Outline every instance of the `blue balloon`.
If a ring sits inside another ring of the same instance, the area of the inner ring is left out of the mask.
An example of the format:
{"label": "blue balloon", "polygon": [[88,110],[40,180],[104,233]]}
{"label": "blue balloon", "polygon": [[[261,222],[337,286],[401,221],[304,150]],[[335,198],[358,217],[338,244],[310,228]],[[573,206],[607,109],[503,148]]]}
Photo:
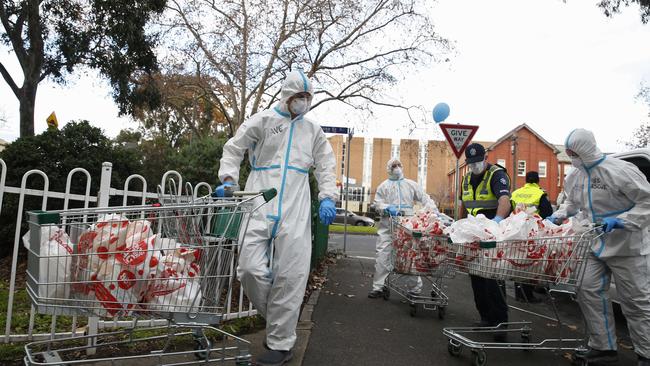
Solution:
{"label": "blue balloon", "polygon": [[447,104],[443,102],[444,103],[439,103],[434,107],[433,112],[433,118],[436,123],[438,123],[442,122],[448,117],[450,112],[450,108]]}

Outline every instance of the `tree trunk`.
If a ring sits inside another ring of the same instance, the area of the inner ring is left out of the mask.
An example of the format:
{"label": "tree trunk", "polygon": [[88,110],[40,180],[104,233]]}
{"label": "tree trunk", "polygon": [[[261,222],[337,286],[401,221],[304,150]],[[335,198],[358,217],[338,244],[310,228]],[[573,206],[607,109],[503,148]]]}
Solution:
{"label": "tree trunk", "polygon": [[20,137],[34,136],[34,124],[35,102],[38,83],[31,85],[26,81],[21,89],[19,98],[20,108]]}

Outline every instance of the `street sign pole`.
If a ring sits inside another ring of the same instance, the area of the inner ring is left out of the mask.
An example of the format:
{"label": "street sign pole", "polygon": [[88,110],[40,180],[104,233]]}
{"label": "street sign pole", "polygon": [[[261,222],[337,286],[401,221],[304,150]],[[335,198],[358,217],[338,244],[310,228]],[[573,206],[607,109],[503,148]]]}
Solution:
{"label": "street sign pole", "polygon": [[454,206],[454,219],[458,221],[460,217],[459,212],[459,194],[460,180],[459,163],[460,159],[457,158],[456,164],[455,175],[455,185]]}
{"label": "street sign pole", "polygon": [[354,130],[346,127],[320,126],[325,133],[338,134],[347,134],[345,154],[344,158],[346,166],[345,198],[345,202],[344,229],[344,234],[343,251],[345,255],[347,246],[348,218],[347,213],[348,209],[349,193],[349,172],[350,166],[349,162],[350,154],[350,147],[351,139],[354,133]]}
{"label": "street sign pole", "polygon": [[351,138],[353,134],[352,128],[347,135],[346,150],[346,157],[345,155],[346,163],[346,167],[345,200],[345,205],[344,228],[344,236],[343,251],[346,255],[347,243],[348,221],[348,214],[349,192],[349,177],[350,165],[349,163]]}

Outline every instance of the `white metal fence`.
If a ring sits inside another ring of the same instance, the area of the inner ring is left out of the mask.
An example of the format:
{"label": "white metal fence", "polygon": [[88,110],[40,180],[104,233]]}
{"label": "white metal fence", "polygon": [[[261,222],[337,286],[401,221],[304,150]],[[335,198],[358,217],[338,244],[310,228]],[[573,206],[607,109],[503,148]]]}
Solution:
{"label": "white metal fence", "polygon": [[[134,320],[101,320],[97,318],[79,319],[73,316],[69,332],[57,329],[57,317],[52,315],[50,332],[35,333],[35,308],[31,307],[27,332],[21,334],[12,329],[12,321],[14,317],[14,303],[16,296],[16,277],[18,269],[18,257],[22,224],[25,216],[24,201],[26,196],[42,197],[41,209],[46,210],[48,198],[64,199],[63,209],[67,209],[71,201],[81,202],[85,208],[92,207],[108,207],[110,197],[123,197],[121,205],[127,205],[129,197],[141,198],[140,204],[145,204],[146,199],[158,199],[161,195],[178,192],[183,185],[183,179],[177,171],[168,171],[162,177],[160,185],[156,185],[153,193],[147,190],[148,184],[143,176],[136,174],[127,177],[122,190],[110,186],[112,170],[112,164],[108,162],[103,163],[100,180],[100,188],[96,196],[91,195],[91,187],[92,177],[86,169],[76,168],[68,173],[65,192],[49,191],[49,177],[41,170],[30,170],[23,175],[20,187],[5,186],[7,170],[6,163],[0,158],[0,214],[2,214],[2,205],[5,193],[18,195],[18,208],[16,216],[16,226],[13,244],[11,272],[4,338],[4,343],[74,336],[84,334],[97,334],[99,329],[132,326]],[[244,297],[243,291],[239,291],[238,305],[233,307],[232,291],[230,291],[226,302],[227,306],[224,316],[224,320],[253,316],[256,312]],[[198,197],[203,188],[203,195],[212,192],[209,184],[203,182],[193,186],[186,184],[186,192]],[[85,194],[74,194],[70,192],[73,179],[86,179]],[[27,188],[28,179],[33,185],[35,180],[29,178],[34,175],[42,177],[43,190]],[[166,320],[137,321],[137,326],[150,326],[166,324]],[[133,180],[141,182],[143,188],[139,191],[132,191],[128,189]]]}

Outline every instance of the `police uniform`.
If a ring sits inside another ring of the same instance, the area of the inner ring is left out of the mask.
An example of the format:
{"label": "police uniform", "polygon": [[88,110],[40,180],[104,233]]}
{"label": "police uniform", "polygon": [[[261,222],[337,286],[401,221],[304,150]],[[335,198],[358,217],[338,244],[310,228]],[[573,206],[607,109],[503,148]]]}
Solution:
{"label": "police uniform", "polygon": [[[510,180],[504,168],[497,165],[487,164],[486,168],[479,176],[470,172],[463,179],[461,186],[461,199],[468,214],[475,216],[481,213],[491,220],[496,216],[498,205],[498,199],[502,196],[510,196]],[[470,275],[471,283],[474,295],[475,304],[481,318],[481,326],[494,326],[508,321],[508,309],[504,293],[496,280]],[[482,161],[485,155],[485,149],[480,144],[471,144],[466,151],[466,157],[468,162]]]}

